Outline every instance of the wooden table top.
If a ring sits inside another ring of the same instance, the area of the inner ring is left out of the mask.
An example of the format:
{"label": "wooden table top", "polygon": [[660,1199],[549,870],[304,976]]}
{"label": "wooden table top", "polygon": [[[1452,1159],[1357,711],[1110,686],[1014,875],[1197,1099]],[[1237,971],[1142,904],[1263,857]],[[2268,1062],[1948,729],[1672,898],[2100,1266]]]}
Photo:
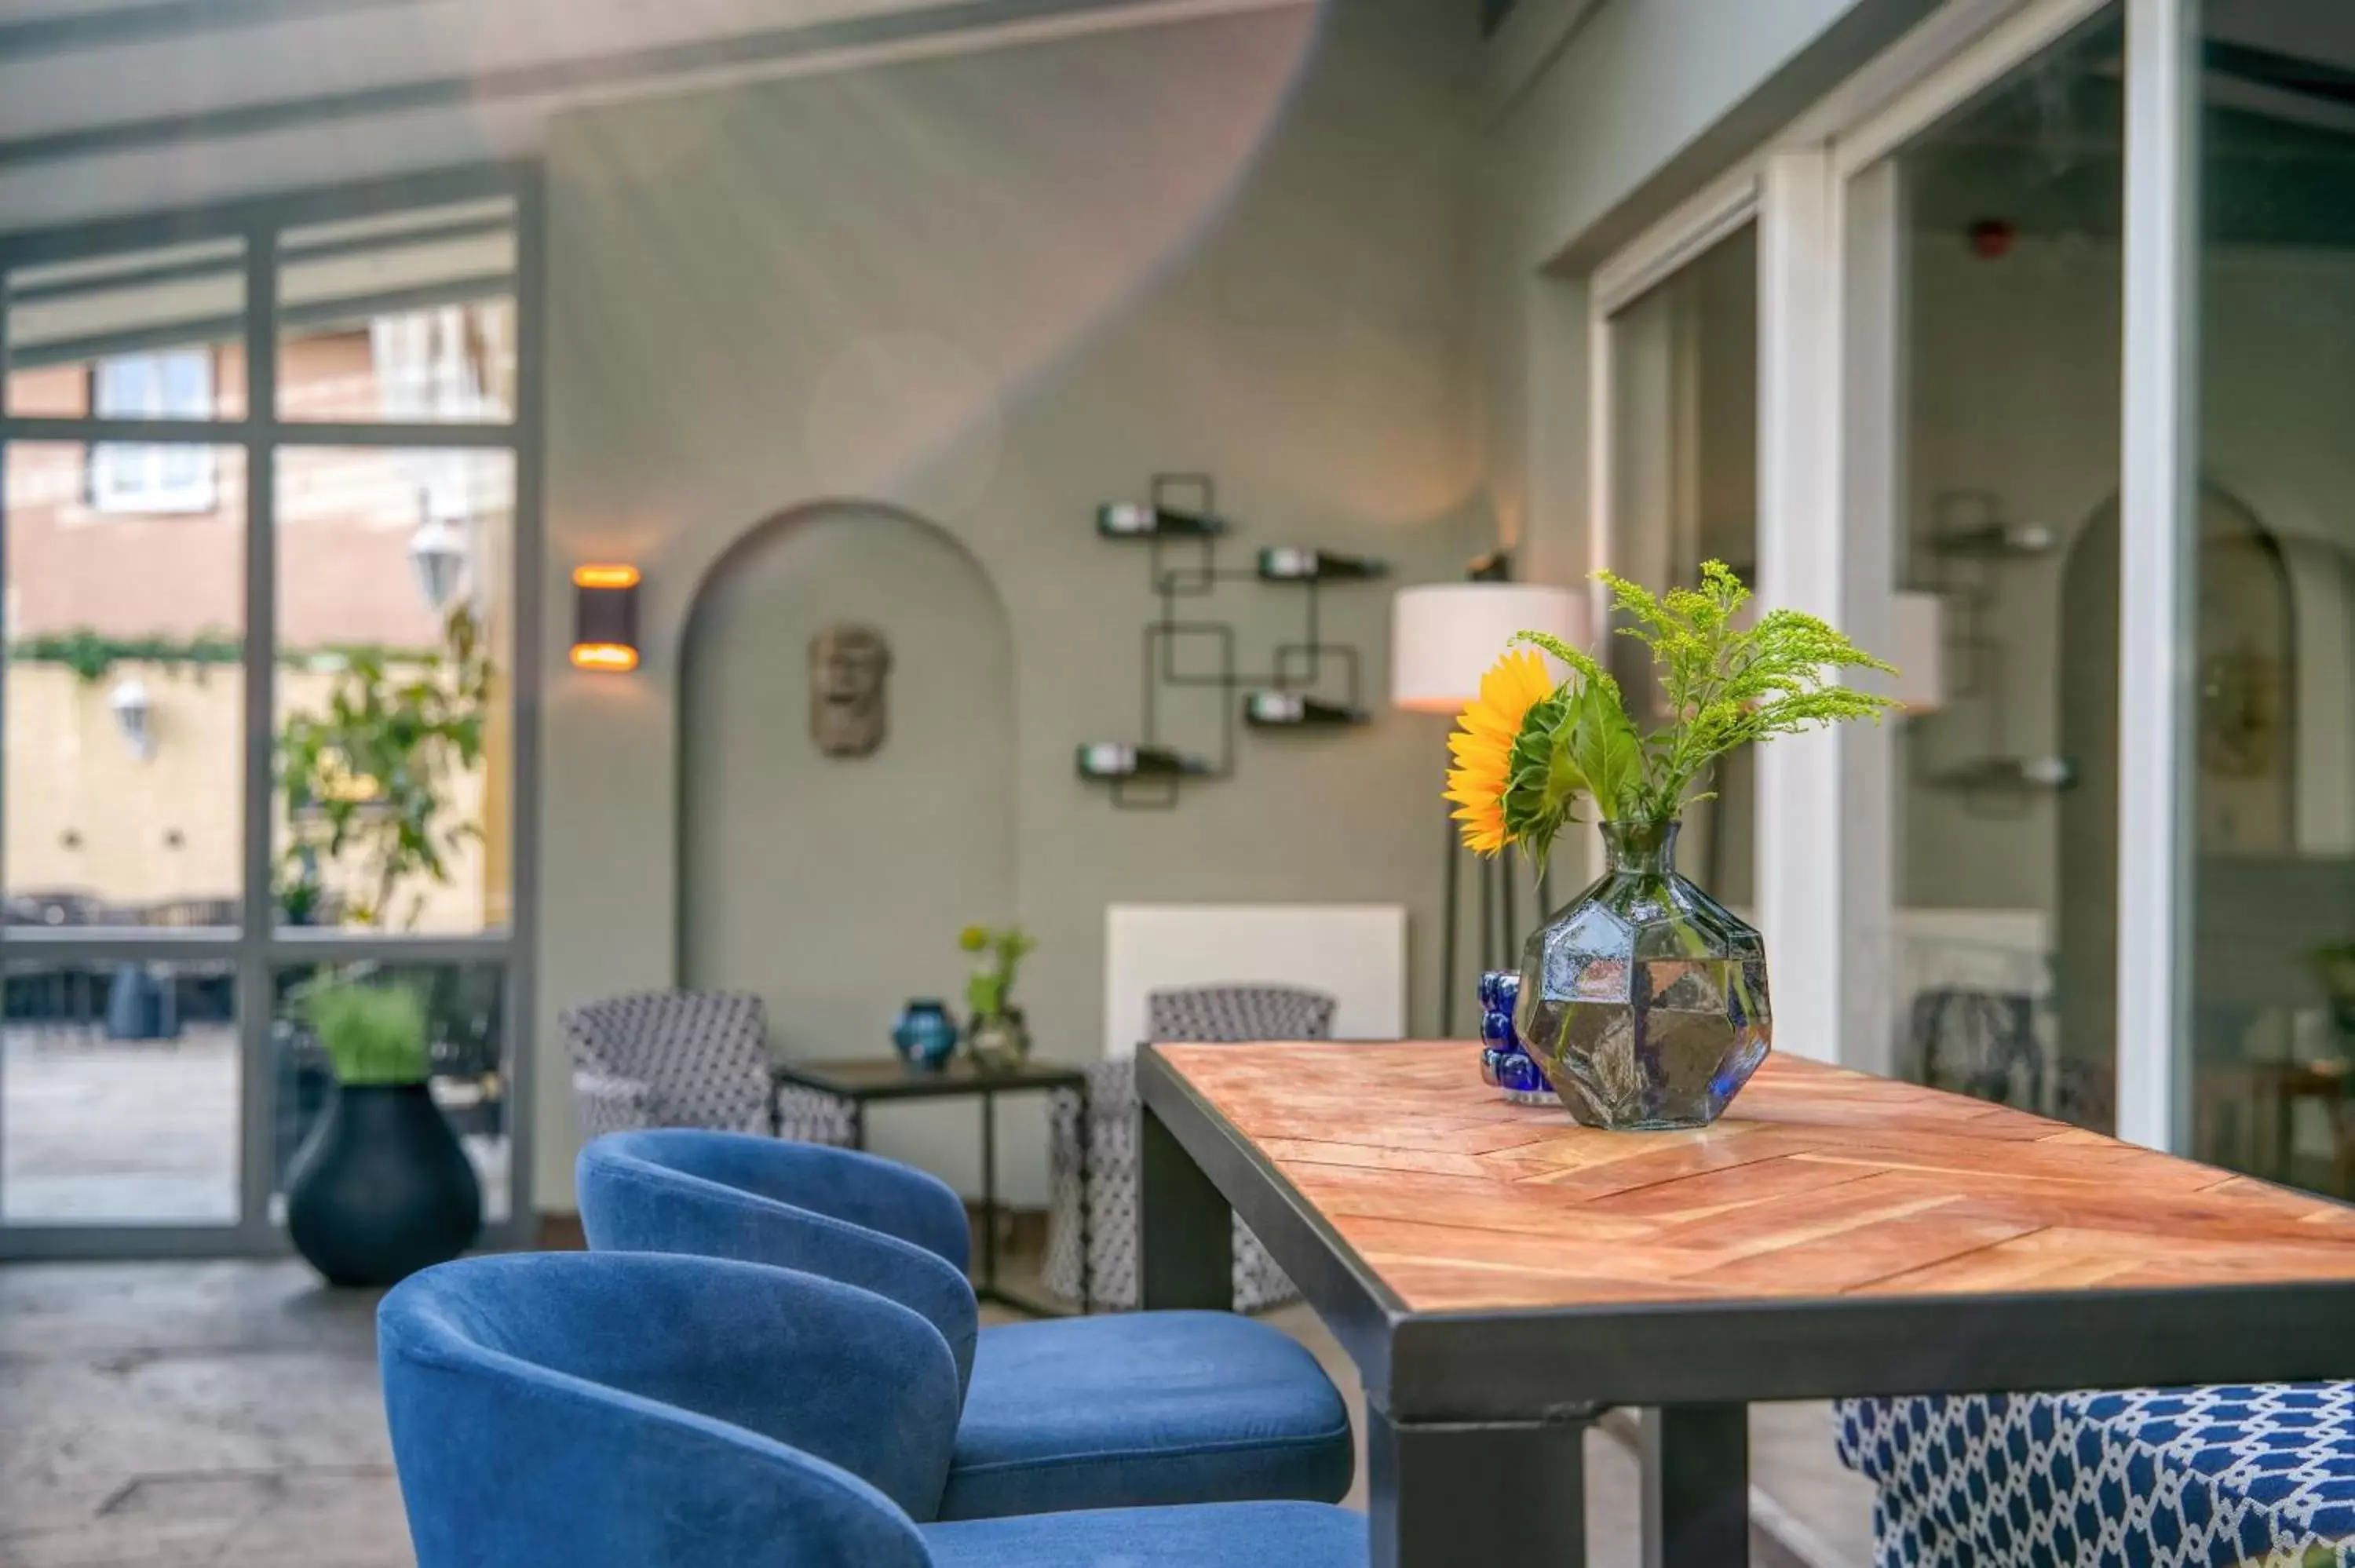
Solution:
{"label": "wooden table top", "polygon": [[1476,1043],[1166,1044],[1155,1048],[1180,1080],[1252,1143],[1407,1308],[1433,1312],[1845,1297],[1892,1297],[2355,1281],[2355,1210],[1989,1103],[1780,1054],[1771,1056],[1718,1125],[1692,1132],[1614,1133],[1581,1128],[1560,1109],[1509,1106],[1478,1080]]}

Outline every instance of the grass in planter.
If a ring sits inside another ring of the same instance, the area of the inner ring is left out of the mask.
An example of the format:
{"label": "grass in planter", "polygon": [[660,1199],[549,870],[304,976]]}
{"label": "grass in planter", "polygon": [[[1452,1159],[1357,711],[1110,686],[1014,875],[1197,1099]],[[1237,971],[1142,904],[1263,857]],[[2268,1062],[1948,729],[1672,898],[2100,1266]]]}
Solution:
{"label": "grass in planter", "polygon": [[415,989],[403,985],[347,982],[329,985],[314,992],[305,1005],[305,1017],[342,1085],[353,1086],[412,1085],[428,1079],[430,1066],[424,1004]]}

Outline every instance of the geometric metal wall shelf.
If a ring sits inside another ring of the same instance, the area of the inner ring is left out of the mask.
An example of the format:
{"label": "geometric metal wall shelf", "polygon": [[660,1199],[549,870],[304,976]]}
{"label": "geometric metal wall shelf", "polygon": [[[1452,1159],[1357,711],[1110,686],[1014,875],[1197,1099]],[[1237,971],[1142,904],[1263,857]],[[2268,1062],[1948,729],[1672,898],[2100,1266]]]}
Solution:
{"label": "geometric metal wall shelf", "polygon": [[[1207,472],[1153,475],[1146,502],[1106,504],[1097,514],[1097,532],[1106,539],[1144,543],[1157,612],[1142,630],[1142,720],[1136,740],[1092,741],[1079,747],[1076,760],[1082,777],[1109,784],[1115,808],[1157,810],[1174,807],[1185,780],[1231,778],[1235,768],[1238,720],[1263,733],[1343,727],[1369,722],[1361,694],[1362,659],[1356,646],[1325,641],[1320,630],[1319,593],[1327,587],[1371,580],[1388,574],[1386,562],[1289,544],[1260,549],[1248,568],[1221,567],[1217,556],[1228,524],[1217,509],[1214,482]],[[1304,634],[1275,646],[1272,669],[1260,673],[1238,670],[1234,625],[1201,615],[1199,604],[1236,583],[1252,583],[1299,595],[1303,605]],[[1188,750],[1164,738],[1161,694],[1168,689],[1217,689],[1221,720],[1215,750]],[[1180,648],[1187,643],[1208,645],[1209,656],[1187,660]],[[1190,614],[1180,620],[1180,601],[1188,601]]]}

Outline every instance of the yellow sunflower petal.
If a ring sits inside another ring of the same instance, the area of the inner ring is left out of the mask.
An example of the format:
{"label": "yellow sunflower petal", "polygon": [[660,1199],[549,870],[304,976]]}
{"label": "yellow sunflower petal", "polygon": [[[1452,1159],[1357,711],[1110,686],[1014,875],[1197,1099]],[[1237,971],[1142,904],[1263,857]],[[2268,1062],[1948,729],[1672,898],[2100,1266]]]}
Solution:
{"label": "yellow sunflower petal", "polygon": [[1455,767],[1448,771],[1444,799],[1458,806],[1452,817],[1460,823],[1464,842],[1476,853],[1491,855],[1500,853],[1512,836],[1504,820],[1503,799],[1509,782],[1512,751],[1530,708],[1552,695],[1553,685],[1542,657],[1533,651],[1517,650],[1506,653],[1483,676],[1478,695],[1465,708],[1448,742]]}

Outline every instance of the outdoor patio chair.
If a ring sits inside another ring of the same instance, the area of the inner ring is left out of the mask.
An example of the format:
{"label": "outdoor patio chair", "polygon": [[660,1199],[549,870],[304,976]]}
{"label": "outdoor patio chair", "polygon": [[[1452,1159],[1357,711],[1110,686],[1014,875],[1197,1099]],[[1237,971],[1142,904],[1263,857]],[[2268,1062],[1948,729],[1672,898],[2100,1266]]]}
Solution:
{"label": "outdoor patio chair", "polygon": [[[1056,1095],[1050,1126],[1050,1207],[1048,1256],[1043,1277],[1047,1288],[1068,1300],[1080,1298],[1082,1192],[1088,1199],[1087,1242],[1091,1304],[1116,1309],[1137,1305],[1137,1102],[1132,1060],[1109,1059],[1089,1065],[1087,1181],[1081,1182],[1078,1097]],[[1227,1042],[1327,1038],[1336,1007],[1334,998],[1317,991],[1274,985],[1228,985],[1158,991],[1147,996],[1148,1036],[1156,1042]],[[1239,1217],[1234,1224],[1233,1305],[1237,1311],[1256,1312],[1297,1299],[1297,1289]]]}
{"label": "outdoor patio chair", "polygon": [[1348,1492],[1355,1467],[1349,1425],[1342,1399],[1306,1350],[1272,1327],[1223,1312],[1153,1312],[977,1327],[977,1303],[965,1274],[970,1233],[963,1199],[933,1176],[876,1156],[734,1134],[674,1129],[608,1135],[582,1150],[575,1183],[587,1240],[596,1251],[685,1253],[794,1267],[873,1290],[923,1316],[949,1346],[962,1403],[940,1517],[969,1519],[1042,1511],[1267,1499],[1336,1501]]}
{"label": "outdoor patio chair", "polygon": [[847,1146],[853,1134],[849,1109],[831,1097],[773,1084],[764,1011],[761,999],[751,994],[663,990],[620,996],[568,1010],[559,1020],[570,1053],[580,1130],[584,1140],[613,1131],[658,1127],[693,1127],[738,1131],[769,1131],[773,1113],[779,1135],[799,1141]]}
{"label": "outdoor patio chair", "polygon": [[878,1295],[812,1275],[731,1260],[608,1253],[496,1255],[464,1259],[417,1274],[387,1295],[378,1310],[379,1358],[394,1455],[419,1568],[707,1568],[719,1563],[900,1568],[1054,1568],[1117,1562],[1126,1568],[1235,1568],[1281,1563],[1288,1568],[1365,1568],[1369,1542],[1364,1517],[1319,1503],[1255,1502],[1047,1514],[942,1523],[937,1513],[958,1435],[956,1368],[942,1337],[923,1317]]}

